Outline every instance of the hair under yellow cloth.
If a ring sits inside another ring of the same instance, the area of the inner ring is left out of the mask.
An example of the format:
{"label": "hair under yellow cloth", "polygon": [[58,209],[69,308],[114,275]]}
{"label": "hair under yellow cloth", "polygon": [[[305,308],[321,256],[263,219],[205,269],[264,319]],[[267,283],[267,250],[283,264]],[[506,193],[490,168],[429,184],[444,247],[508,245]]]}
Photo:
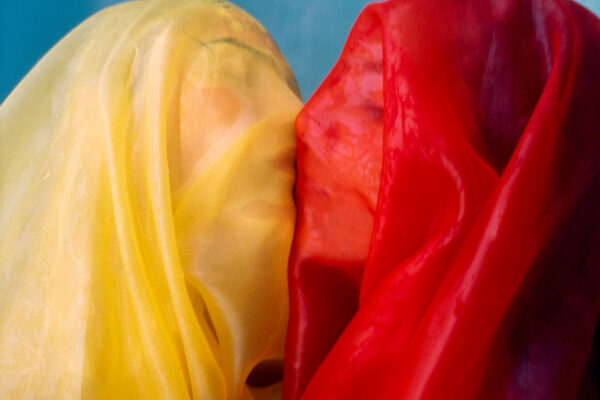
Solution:
{"label": "hair under yellow cloth", "polygon": [[256,399],[280,397],[279,384],[257,389],[245,384],[254,366],[275,364],[282,358],[288,312],[286,265],[294,227],[294,142],[293,121],[301,105],[293,74],[265,29],[240,9],[220,0],[132,1],[102,11],[79,26],[46,55],[0,107],[0,398],[61,399]]}

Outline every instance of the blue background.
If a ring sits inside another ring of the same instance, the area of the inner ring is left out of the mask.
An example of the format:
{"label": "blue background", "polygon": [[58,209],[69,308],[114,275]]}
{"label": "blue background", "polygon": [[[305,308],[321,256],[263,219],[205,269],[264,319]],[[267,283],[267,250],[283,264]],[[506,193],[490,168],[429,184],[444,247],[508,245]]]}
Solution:
{"label": "blue background", "polygon": [[[296,76],[304,99],[308,98],[336,61],[351,25],[360,11],[370,1],[366,0],[230,0],[247,10],[269,30],[288,60]],[[120,1],[116,0],[25,0],[20,2],[13,0],[0,0],[0,101],[4,100],[12,89],[34,65],[36,61],[54,45],[61,37],[87,17],[102,8]],[[582,0],[578,1],[600,16],[600,0]]]}

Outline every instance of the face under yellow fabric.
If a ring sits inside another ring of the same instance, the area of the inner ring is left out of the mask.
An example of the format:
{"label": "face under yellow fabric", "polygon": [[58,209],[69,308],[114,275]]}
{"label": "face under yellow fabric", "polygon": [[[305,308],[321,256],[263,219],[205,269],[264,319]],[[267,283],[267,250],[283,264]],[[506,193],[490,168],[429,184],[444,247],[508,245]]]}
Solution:
{"label": "face under yellow fabric", "polygon": [[280,386],[269,381],[282,358],[288,310],[286,268],[294,225],[294,119],[301,105],[293,75],[265,29],[240,9],[221,1],[173,0],[128,2],[98,13],[69,34],[32,70],[0,108],[0,398],[99,399],[261,399],[280,397]]}

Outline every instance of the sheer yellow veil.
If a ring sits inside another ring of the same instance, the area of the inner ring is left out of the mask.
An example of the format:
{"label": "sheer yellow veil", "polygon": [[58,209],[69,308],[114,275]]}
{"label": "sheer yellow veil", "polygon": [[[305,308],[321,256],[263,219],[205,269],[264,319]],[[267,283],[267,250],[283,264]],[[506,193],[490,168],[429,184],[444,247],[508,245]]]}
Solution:
{"label": "sheer yellow veil", "polygon": [[201,0],[125,2],[96,14],[70,33],[43,58],[0,107],[0,399],[256,399],[280,397],[280,385],[275,382],[283,352],[288,310],[286,267],[296,217],[293,199],[295,145],[293,123],[301,104],[295,80],[285,60],[264,28],[242,10],[226,2]]}

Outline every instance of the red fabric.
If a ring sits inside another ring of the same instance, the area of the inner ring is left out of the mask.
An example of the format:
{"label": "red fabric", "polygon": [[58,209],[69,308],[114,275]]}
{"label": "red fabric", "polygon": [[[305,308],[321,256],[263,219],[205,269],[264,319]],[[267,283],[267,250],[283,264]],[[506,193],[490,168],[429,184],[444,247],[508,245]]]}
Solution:
{"label": "red fabric", "polygon": [[557,0],[489,1],[447,0],[411,0],[373,4],[363,11],[351,32],[341,58],[298,117],[296,125],[298,145],[296,197],[299,215],[289,268],[291,312],[286,348],[284,399],[563,399],[598,395],[586,363],[591,350],[600,307],[600,20],[574,2]]}

